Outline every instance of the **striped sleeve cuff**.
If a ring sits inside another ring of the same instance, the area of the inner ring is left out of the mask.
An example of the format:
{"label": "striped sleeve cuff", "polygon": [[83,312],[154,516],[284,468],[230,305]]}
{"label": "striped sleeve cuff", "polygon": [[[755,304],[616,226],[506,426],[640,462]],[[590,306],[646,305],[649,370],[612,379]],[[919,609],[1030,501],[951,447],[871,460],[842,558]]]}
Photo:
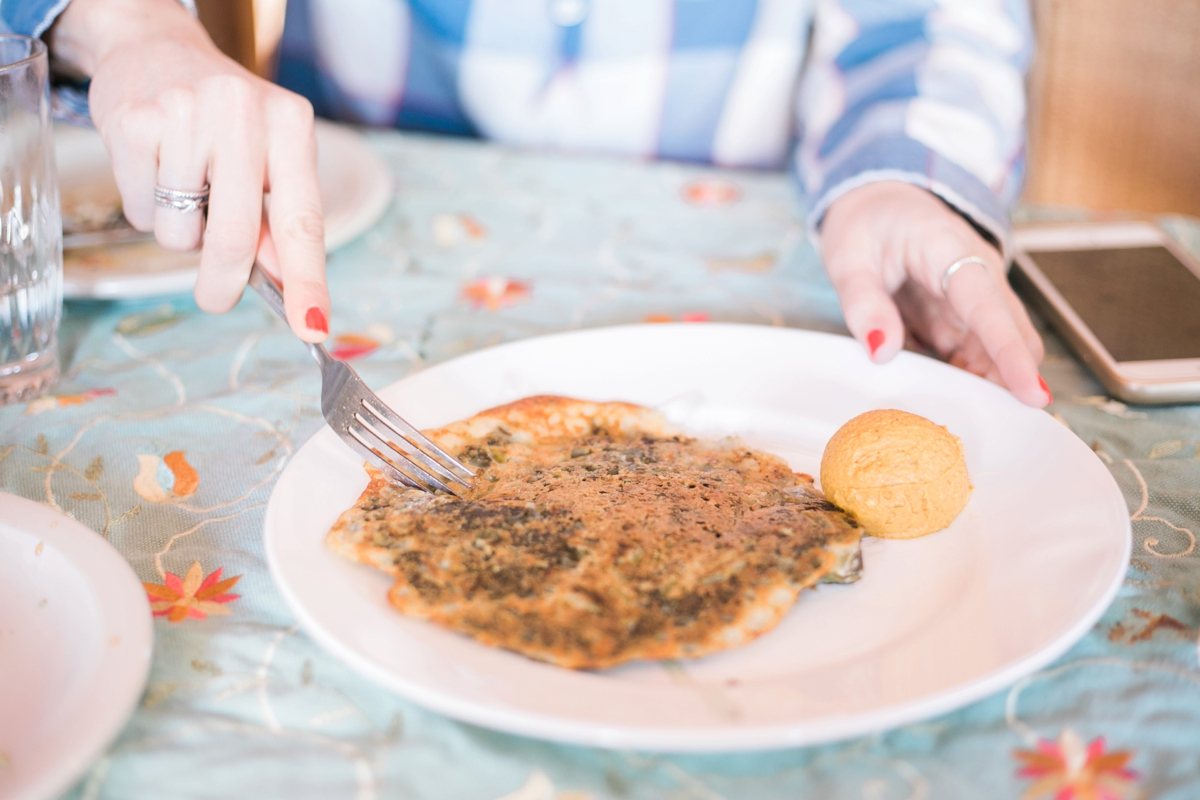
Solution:
{"label": "striped sleeve cuff", "polygon": [[994,239],[1007,261],[1009,233],[1009,216],[1007,207],[997,194],[973,174],[915,139],[897,135],[873,140],[841,159],[821,180],[818,189],[807,198],[807,226],[809,235],[814,243],[818,242],[820,223],[831,204],[837,199],[851,190],[870,183],[882,181],[899,181],[919,186],[933,193]]}

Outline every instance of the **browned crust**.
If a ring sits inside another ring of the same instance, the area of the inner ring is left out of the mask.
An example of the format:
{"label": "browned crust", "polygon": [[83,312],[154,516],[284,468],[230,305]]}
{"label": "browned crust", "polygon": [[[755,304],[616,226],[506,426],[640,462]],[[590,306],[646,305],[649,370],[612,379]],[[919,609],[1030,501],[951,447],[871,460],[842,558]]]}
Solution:
{"label": "browned crust", "polygon": [[[329,546],[345,557],[382,569],[397,578],[388,599],[400,612],[463,632],[482,642],[570,668],[601,668],[632,660],[695,657],[750,641],[776,625],[802,591],[834,568],[834,548],[857,547],[860,534],[854,522],[828,504],[805,477],[791,472],[781,460],[734,443],[699,443],[678,433],[655,411],[628,403],[598,403],[554,396],[533,396],[491,409],[427,433],[459,458],[479,457],[482,473],[467,501],[399,489],[375,472],[355,506],[343,514],[328,535]],[[560,454],[542,461],[551,449]]]}

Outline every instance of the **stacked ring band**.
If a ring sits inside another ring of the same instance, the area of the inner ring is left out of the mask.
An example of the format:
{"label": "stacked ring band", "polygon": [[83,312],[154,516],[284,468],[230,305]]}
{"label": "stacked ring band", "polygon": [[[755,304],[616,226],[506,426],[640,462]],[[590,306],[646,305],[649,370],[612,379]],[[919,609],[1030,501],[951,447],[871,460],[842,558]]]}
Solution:
{"label": "stacked ring band", "polygon": [[154,199],[157,206],[176,210],[186,213],[196,212],[207,207],[209,201],[210,187],[206,184],[203,189],[196,191],[190,191],[171,189],[156,184],[154,191]]}

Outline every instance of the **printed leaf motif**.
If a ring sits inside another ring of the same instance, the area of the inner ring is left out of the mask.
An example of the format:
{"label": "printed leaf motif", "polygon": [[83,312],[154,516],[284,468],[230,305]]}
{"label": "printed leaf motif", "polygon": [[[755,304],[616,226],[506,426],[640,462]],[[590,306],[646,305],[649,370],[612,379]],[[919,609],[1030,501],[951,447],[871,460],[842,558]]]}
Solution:
{"label": "printed leaf motif", "polygon": [[693,311],[691,312],[683,312],[677,318],[669,314],[661,313],[650,314],[643,318],[643,322],[651,323],[689,322],[693,323],[710,321],[711,317],[708,313],[700,311]]}
{"label": "printed leaf motif", "polygon": [[731,271],[758,274],[769,272],[775,267],[777,259],[775,254],[771,252],[765,252],[754,256],[738,257],[712,257],[707,260],[707,265],[710,270],[715,272],[724,271]]}
{"label": "printed leaf motif", "polygon": [[97,455],[88,465],[84,472],[84,477],[90,481],[94,481],[98,479],[102,476],[104,469],[103,456]]}
{"label": "printed leaf motif", "polygon": [[1090,396],[1079,398],[1082,404],[1095,407],[1103,412],[1115,417],[1123,419],[1141,419],[1147,417],[1146,413],[1132,410],[1122,402],[1105,396]]}
{"label": "printed leaf motif", "polygon": [[1138,608],[1132,608],[1132,615],[1134,619],[1118,622],[1109,630],[1108,637],[1109,641],[1118,643],[1131,644],[1151,640],[1160,630],[1187,639],[1192,638],[1192,631],[1187,625],[1169,614],[1153,612]]}
{"label": "printed leaf motif", "polygon": [[150,335],[166,329],[176,324],[183,319],[184,315],[168,304],[151,310],[132,314],[121,319],[116,326],[116,332],[127,337],[137,337]]}
{"label": "printed leaf motif", "polygon": [[731,204],[740,198],[741,192],[737,185],[727,180],[715,178],[701,178],[688,183],[683,187],[682,194],[685,201],[693,205],[708,206],[715,206]]}
{"label": "printed leaf motif", "polygon": [[1065,729],[1056,741],[1040,740],[1034,750],[1017,750],[1014,755],[1021,765],[1017,773],[1018,777],[1034,780],[1022,796],[1023,800],[1050,798],[1054,800],[1123,800],[1131,796],[1133,783],[1139,775],[1127,766],[1134,756],[1130,751],[1106,751],[1104,738],[1097,738],[1086,745],[1072,729]]}
{"label": "printed leaf motif", "polygon": [[494,276],[480,278],[469,282],[463,286],[461,293],[464,298],[475,307],[493,311],[516,304],[530,295],[531,289],[528,283],[517,280]]}
{"label": "printed leaf motif", "polygon": [[166,616],[169,622],[177,623],[189,618],[203,619],[210,615],[227,615],[231,613],[227,605],[241,595],[227,593],[240,579],[241,575],[222,580],[222,567],[205,576],[199,562],[194,562],[184,577],[167,572],[163,584],[143,583],[144,587],[151,602],[151,608],[154,616]]}
{"label": "printed leaf motif", "polygon": [[522,786],[498,799],[501,800],[593,800],[592,793],[576,790],[557,790],[548,776],[542,770],[534,770],[527,778]]}
{"label": "printed leaf motif", "polygon": [[189,462],[183,451],[172,451],[161,457],[150,454],[138,454],[139,471],[134,480],[133,487],[140,496],[149,501],[159,503],[189,497],[195,493],[200,482],[199,473]]}
{"label": "printed leaf motif", "polygon": [[1180,440],[1170,440],[1157,443],[1150,450],[1148,456],[1151,459],[1155,459],[1164,458],[1178,453],[1184,449],[1184,442]]}
{"label": "printed leaf motif", "polygon": [[434,240],[441,246],[451,246],[459,244],[465,241],[478,241],[486,237],[486,229],[471,215],[463,213],[444,213],[433,216],[432,227]]}
{"label": "printed leaf motif", "polygon": [[90,402],[96,398],[114,396],[117,390],[110,388],[96,388],[81,393],[58,395],[46,395],[38,398],[27,404],[25,411],[25,415],[36,415],[62,407],[79,405]]}

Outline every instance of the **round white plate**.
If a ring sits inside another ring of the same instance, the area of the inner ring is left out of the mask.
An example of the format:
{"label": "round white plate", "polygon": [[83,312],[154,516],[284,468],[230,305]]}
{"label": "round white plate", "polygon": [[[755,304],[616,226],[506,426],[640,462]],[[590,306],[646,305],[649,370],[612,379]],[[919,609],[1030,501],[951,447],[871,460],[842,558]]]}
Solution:
{"label": "round white plate", "polygon": [[[382,215],[393,196],[390,169],[357,132],[320,120],[317,125],[318,175],[325,217],[327,249],[332,250],[360,235]],[[117,246],[83,248],[64,252],[64,296],[69,299],[89,299],[139,298],[189,292],[194,284],[199,255],[194,252],[177,253],[159,247],[151,241]],[[64,220],[70,228],[72,219],[91,220],[105,219],[120,207],[120,198],[111,170],[106,150],[97,131],[59,125],[54,133]]]}
{"label": "round white plate", "polygon": [[120,731],[141,695],[150,665],[153,641],[152,617],[144,588],[126,561],[98,534],[60,512],[26,499],[0,492],[0,797],[51,798],[68,789]]}
{"label": "round white plate", "polygon": [[975,490],[961,517],[944,532],[913,541],[864,541],[865,574],[859,584],[806,591],[779,627],[746,646],[676,665],[641,663],[599,672],[571,672],[490,647],[392,611],[385,599],[388,577],[328,552],[322,538],[339,513],[353,503],[366,483],[360,460],[326,427],[300,449],[276,485],[266,513],[265,547],[273,577],[304,626],[326,649],[370,678],[429,708],[463,720],[516,733],[588,745],[668,751],[726,751],[802,745],[863,734],[937,714],[986,696],[1059,656],[1094,624],[1122,582],[1130,552],[1129,514],[1115,481],[1089,448],[1046,413],[1023,407],[1000,388],[941,363],[906,352],[884,367],[870,364],[856,343],[839,336],[754,326],[683,324],[596,329],[522,341],[460,357],[406,378],[383,391],[382,397],[420,428],[443,424],[488,407],[537,393],[632,401],[660,408],[674,421],[701,435],[738,434],[749,444],[782,455],[796,469],[816,475],[825,441],[848,418],[872,408],[893,407],[924,414],[962,437]]}

